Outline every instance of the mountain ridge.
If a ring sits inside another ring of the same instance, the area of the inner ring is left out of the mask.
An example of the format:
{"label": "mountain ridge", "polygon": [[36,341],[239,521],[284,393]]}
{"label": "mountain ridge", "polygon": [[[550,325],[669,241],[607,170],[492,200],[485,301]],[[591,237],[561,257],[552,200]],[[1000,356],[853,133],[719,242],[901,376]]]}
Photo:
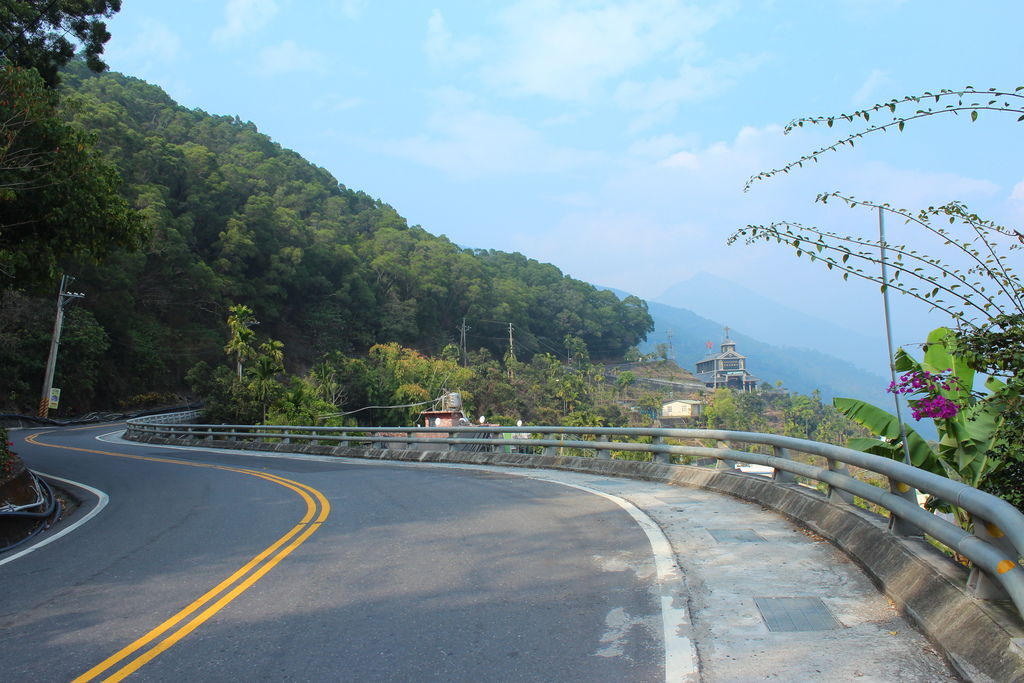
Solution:
{"label": "mountain ridge", "polygon": [[880,368],[887,368],[884,339],[863,334],[777,301],[722,277],[704,272],[700,272],[667,288],[653,301],[670,306],[685,308],[705,318],[731,321],[730,329],[740,330],[768,344],[798,349],[805,348],[836,357],[872,374],[878,373]]}
{"label": "mountain ridge", "polygon": [[[883,377],[863,370],[844,360],[816,350],[772,345],[737,330],[729,326],[729,337],[738,344],[736,350],[747,357],[747,369],[761,380],[773,385],[780,380],[784,388],[806,394],[819,390],[824,401],[839,396],[855,398],[879,405],[886,405],[890,398],[884,390],[888,383]],[[654,330],[640,346],[642,351],[652,352],[659,343],[668,343],[668,332],[672,332],[672,343],[677,363],[691,372],[698,361],[717,350],[726,325],[702,316],[686,308],[676,307],[655,301],[647,301],[648,310],[654,321]],[[614,288],[607,288],[618,296],[630,296],[627,292]],[[707,350],[707,341],[712,341],[712,348]]]}

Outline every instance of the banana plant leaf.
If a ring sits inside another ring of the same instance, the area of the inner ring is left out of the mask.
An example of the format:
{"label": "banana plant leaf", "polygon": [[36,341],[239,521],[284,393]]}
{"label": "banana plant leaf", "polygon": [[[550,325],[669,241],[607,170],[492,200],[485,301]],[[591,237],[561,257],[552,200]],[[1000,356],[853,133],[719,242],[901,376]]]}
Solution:
{"label": "banana plant leaf", "polygon": [[[899,460],[903,460],[903,453],[899,423],[895,416],[873,405],[856,399],[837,397],[833,399],[833,406],[843,414],[869,430],[873,433],[890,441],[891,448],[881,448],[881,442],[868,439],[852,439],[848,442],[850,448]],[[906,426],[907,440],[911,462],[914,466],[947,477],[946,469],[937,455],[920,435],[910,427]]]}

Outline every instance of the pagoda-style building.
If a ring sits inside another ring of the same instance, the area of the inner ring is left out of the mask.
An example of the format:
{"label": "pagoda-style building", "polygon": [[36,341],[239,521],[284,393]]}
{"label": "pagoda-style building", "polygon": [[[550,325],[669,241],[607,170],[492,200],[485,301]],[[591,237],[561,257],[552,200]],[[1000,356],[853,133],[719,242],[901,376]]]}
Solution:
{"label": "pagoda-style building", "polygon": [[[729,328],[725,327],[725,339],[720,346],[720,353],[712,354],[697,363],[695,377],[707,387],[712,389],[727,388],[745,392],[754,391],[762,381],[749,373],[746,368],[746,357],[736,351],[736,344],[729,337]],[[709,352],[711,348],[711,342],[708,342]]]}

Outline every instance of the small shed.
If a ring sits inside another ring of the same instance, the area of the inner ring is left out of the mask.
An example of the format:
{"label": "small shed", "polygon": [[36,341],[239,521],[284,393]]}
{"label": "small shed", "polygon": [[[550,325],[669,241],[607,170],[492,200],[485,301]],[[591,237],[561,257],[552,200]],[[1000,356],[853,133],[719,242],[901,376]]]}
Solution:
{"label": "small shed", "polygon": [[661,409],[661,417],[666,418],[676,418],[699,417],[701,413],[701,403],[699,400],[685,399],[676,399],[662,404]]}

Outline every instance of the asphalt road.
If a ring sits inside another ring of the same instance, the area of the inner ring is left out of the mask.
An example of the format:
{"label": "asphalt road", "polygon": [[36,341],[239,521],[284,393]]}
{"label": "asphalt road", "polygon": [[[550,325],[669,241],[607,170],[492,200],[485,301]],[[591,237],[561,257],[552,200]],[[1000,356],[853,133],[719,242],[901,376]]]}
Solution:
{"label": "asphalt road", "polygon": [[[16,449],[33,469],[86,484],[109,495],[109,503],[91,520],[48,545],[0,566],[0,677],[5,681],[93,680],[240,680],[581,680],[664,681],[661,617],[650,543],[626,511],[605,498],[548,482],[483,471],[304,461],[105,443],[95,437],[117,427],[97,428],[15,432]],[[84,517],[98,504],[95,495],[79,489],[82,505],[64,526]]]}

